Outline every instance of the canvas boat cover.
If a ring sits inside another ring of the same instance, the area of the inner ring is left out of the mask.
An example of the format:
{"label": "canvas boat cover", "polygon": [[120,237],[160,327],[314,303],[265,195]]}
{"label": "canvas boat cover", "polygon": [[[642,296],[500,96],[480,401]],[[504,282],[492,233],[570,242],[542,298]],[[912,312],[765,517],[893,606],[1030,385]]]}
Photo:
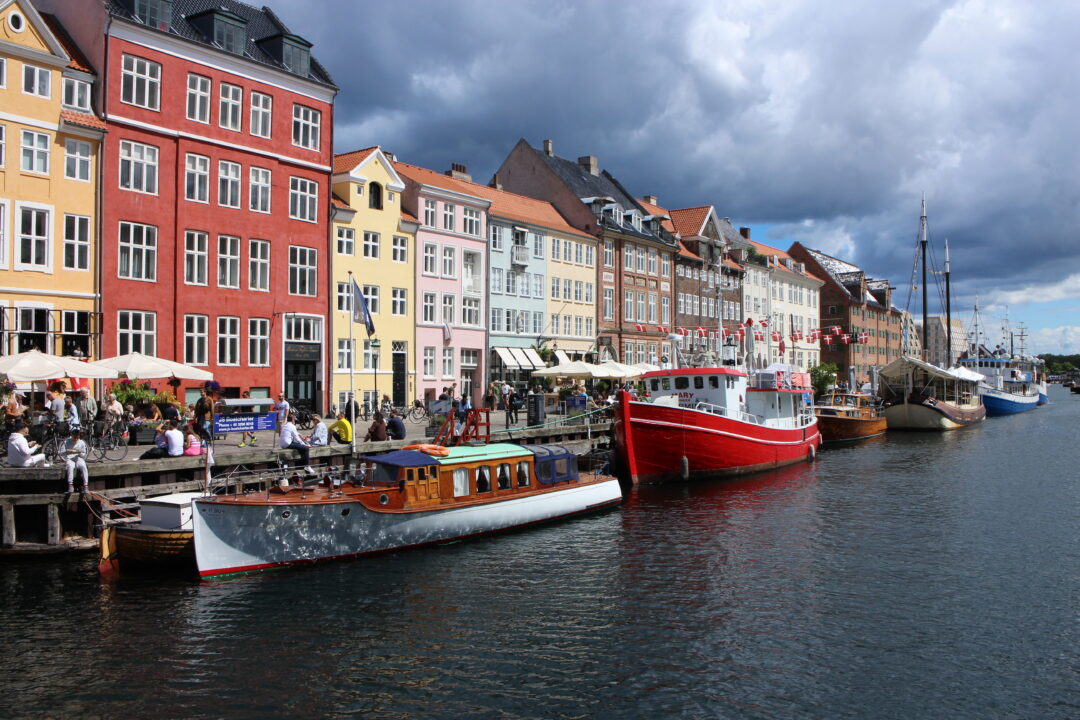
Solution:
{"label": "canvas boat cover", "polygon": [[981,374],[962,368],[955,368],[947,370],[910,356],[902,356],[882,368],[879,372],[880,377],[894,380],[902,378],[913,368],[918,368],[933,376],[949,380],[958,380],[970,382],[976,382],[984,378]]}

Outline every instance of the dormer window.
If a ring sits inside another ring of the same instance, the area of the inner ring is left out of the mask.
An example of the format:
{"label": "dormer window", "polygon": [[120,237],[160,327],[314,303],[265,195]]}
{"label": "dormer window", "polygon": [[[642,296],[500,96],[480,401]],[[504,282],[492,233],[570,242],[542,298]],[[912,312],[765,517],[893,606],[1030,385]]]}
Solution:
{"label": "dormer window", "polygon": [[227,52],[239,55],[244,55],[247,47],[247,19],[222,8],[208,10],[188,17],[189,22],[197,28],[216,45]]}
{"label": "dormer window", "polygon": [[369,209],[383,209],[383,199],[382,186],[378,183],[372,181],[369,185]]}
{"label": "dormer window", "polygon": [[642,219],[640,215],[637,210],[633,210],[626,211],[623,215],[629,215],[630,219],[630,223],[633,228],[639,231],[641,230],[641,221]]}
{"label": "dormer window", "polygon": [[90,112],[90,84],[84,81],[71,78],[64,78],[63,83],[63,103],[64,107],[83,112]]}
{"label": "dormer window", "polygon": [[258,41],[261,48],[284,66],[286,70],[303,77],[307,77],[310,72],[310,53],[311,43],[296,35],[279,34]]}
{"label": "dormer window", "polygon": [[617,225],[622,226],[622,211],[620,206],[616,205],[609,205],[604,210],[604,216]]}
{"label": "dormer window", "polygon": [[167,32],[171,24],[172,10],[172,0],[133,0],[131,7],[134,16],[145,25]]}

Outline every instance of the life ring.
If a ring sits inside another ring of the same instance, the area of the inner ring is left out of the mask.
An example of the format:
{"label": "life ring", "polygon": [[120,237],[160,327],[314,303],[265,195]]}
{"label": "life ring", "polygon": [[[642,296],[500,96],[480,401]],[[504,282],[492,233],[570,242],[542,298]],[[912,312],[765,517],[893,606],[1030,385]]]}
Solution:
{"label": "life ring", "polygon": [[433,456],[444,457],[449,455],[449,451],[446,447],[432,444],[413,444],[415,445],[406,446],[401,449],[406,450],[416,450]]}

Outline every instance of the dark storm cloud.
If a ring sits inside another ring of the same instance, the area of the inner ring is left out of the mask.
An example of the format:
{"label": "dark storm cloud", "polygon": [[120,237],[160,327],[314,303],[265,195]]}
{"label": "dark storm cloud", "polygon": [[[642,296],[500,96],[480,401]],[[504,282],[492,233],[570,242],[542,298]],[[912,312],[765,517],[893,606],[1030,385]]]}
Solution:
{"label": "dark storm cloud", "polygon": [[485,182],[520,136],[536,146],[551,137],[560,156],[596,155],[634,194],[656,194],[668,208],[709,203],[740,224],[773,224],[772,243],[785,246],[793,239],[844,256],[904,288],[910,268],[921,193],[926,193],[934,241],[949,239],[959,295],[1022,299],[1057,283],[1065,294],[1076,253],[1080,144],[1075,141],[1078,99],[1072,46],[1080,13],[1075,3],[920,1],[906,3],[792,2],[375,2],[274,0],[273,6],[293,29],[315,43],[315,52],[341,87],[335,120],[338,151],[380,143],[404,160],[441,170],[459,161]]}

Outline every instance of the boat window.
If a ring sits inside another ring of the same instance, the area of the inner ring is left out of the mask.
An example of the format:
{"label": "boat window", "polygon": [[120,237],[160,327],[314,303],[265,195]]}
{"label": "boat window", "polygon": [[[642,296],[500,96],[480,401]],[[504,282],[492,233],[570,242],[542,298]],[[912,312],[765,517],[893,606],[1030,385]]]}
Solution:
{"label": "boat window", "polygon": [[406,479],[409,483],[414,481],[414,469],[410,468],[406,470]]}
{"label": "boat window", "polygon": [[670,390],[671,388],[670,382],[670,378],[664,377],[661,382],[663,390]]}
{"label": "boat window", "polygon": [[498,489],[503,490],[511,488],[510,467],[509,463],[503,463],[498,465],[498,472],[497,476],[498,480]]}
{"label": "boat window", "polygon": [[674,385],[676,390],[681,390],[689,388],[689,380],[686,376],[675,377],[675,383]]}
{"label": "boat window", "polygon": [[704,389],[704,378],[701,376],[694,376],[694,389]]}
{"label": "boat window", "polygon": [[373,483],[377,483],[392,484],[396,483],[397,475],[397,468],[379,463],[375,463],[372,480]]}
{"label": "boat window", "polygon": [[651,387],[652,391],[657,391],[659,388],[659,381],[655,378],[651,380]]}
{"label": "boat window", "polygon": [[709,376],[709,384],[710,388],[715,389],[719,389],[719,378],[716,376]]}
{"label": "boat window", "polygon": [[527,461],[519,461],[517,464],[517,483],[518,487],[526,487],[530,485],[529,469],[529,465]]}
{"label": "boat window", "polygon": [[487,466],[479,466],[476,471],[476,489],[478,493],[488,492],[491,490],[490,471]]}
{"label": "boat window", "polygon": [[553,463],[549,461],[547,462],[538,462],[536,467],[538,478],[542,484],[551,484],[552,480]]}
{"label": "boat window", "polygon": [[467,468],[458,468],[453,471],[454,493],[454,497],[461,497],[470,495],[469,478],[469,472]]}
{"label": "boat window", "polygon": [[555,463],[555,473],[556,479],[563,479],[569,476],[569,464],[567,458],[560,458]]}

